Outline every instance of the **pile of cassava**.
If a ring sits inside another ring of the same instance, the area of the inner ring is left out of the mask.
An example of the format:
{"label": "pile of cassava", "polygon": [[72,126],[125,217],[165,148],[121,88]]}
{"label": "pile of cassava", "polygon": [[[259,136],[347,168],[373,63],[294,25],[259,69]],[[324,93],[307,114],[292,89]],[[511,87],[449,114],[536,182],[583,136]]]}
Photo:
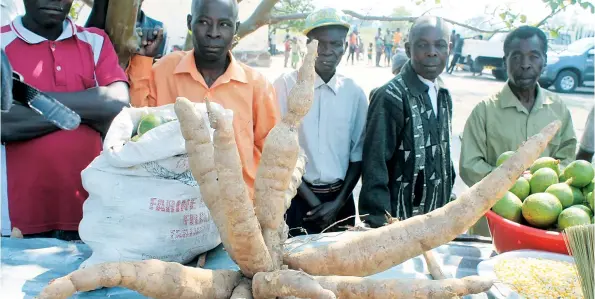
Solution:
{"label": "pile of cassava", "polygon": [[[383,227],[358,233],[356,237],[299,252],[284,252],[287,230],[283,216],[299,184],[304,170],[305,158],[299,147],[297,131],[302,119],[308,111],[313,101],[317,40],[308,44],[308,53],[298,73],[298,82],[289,95],[288,112],[269,134],[266,140],[255,183],[254,203],[250,198],[242,177],[242,169],[234,137],[232,122],[233,116],[229,110],[210,108],[208,120],[204,119],[187,99],[177,98],[175,108],[185,140],[192,172],[200,187],[200,192],[220,232],[223,245],[241,271],[208,270],[155,260],[98,264],[54,280],[40,293],[39,298],[67,298],[77,292],[91,291],[101,287],[125,287],[152,298],[164,299],[179,298],[205,299],[298,297],[318,299],[327,298],[450,298],[487,291],[493,284],[492,280],[476,276],[454,279],[431,280],[401,279],[376,280],[362,277],[381,272],[448,242],[467,230],[503,196],[521,174],[536,160],[560,127],[560,122],[554,122],[530,139],[507,161],[483,180],[465,192],[456,200],[437,210],[402,221],[395,221]],[[212,142],[209,133],[209,124],[215,131]]]}

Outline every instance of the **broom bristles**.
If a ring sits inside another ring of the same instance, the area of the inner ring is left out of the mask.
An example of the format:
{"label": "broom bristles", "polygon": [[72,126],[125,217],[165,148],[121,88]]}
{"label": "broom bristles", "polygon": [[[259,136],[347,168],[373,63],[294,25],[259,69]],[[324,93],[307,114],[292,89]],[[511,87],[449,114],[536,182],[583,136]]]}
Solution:
{"label": "broom bristles", "polygon": [[595,277],[595,254],[594,250],[595,234],[595,224],[588,225],[573,226],[565,229],[563,236],[568,250],[575,262],[575,267],[578,274],[580,283],[584,298],[587,299],[594,299],[595,287],[594,279]]}

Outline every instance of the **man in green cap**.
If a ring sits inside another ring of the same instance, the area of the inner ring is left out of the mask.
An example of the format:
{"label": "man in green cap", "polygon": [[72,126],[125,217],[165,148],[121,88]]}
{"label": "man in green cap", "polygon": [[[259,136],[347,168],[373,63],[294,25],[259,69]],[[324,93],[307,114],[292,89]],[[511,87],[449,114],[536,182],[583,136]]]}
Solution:
{"label": "man in green cap", "polygon": [[[308,42],[314,39],[318,40],[318,57],[315,64],[316,77],[314,100],[310,110],[303,120],[299,132],[300,145],[305,150],[308,160],[302,184],[287,213],[287,222],[292,236],[305,233],[312,234],[318,233],[336,221],[352,217],[338,225],[354,225],[355,206],[352,192],[360,177],[361,169],[363,133],[368,104],[364,90],[351,79],[337,73],[336,69],[345,53],[344,45],[350,25],[343,20],[341,15],[336,9],[328,8],[315,11],[307,17],[304,33],[308,38]],[[282,114],[287,113],[287,96],[297,81],[297,70],[278,77],[274,84]]]}

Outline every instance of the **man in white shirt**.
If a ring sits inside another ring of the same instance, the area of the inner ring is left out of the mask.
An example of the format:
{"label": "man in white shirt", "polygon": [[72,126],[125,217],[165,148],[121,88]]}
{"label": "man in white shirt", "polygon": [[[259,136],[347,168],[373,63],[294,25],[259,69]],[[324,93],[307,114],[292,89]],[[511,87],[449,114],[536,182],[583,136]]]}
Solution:
{"label": "man in white shirt", "polygon": [[[302,184],[287,213],[287,222],[292,236],[305,233],[312,234],[318,233],[336,221],[351,217],[338,226],[350,225],[354,224],[355,207],[352,192],[360,177],[361,169],[363,133],[368,104],[364,91],[353,80],[336,73],[336,69],[345,51],[344,42],[349,29],[349,24],[342,20],[341,14],[334,9],[329,8],[313,12],[306,20],[306,29],[303,33],[308,36],[308,41],[314,39],[318,40],[318,56],[315,66],[317,76],[315,84],[315,99],[309,112],[304,118],[299,131],[300,146],[305,150],[308,160]],[[287,110],[287,96],[296,83],[297,71],[278,77],[274,84],[280,105],[281,114],[285,114]]]}

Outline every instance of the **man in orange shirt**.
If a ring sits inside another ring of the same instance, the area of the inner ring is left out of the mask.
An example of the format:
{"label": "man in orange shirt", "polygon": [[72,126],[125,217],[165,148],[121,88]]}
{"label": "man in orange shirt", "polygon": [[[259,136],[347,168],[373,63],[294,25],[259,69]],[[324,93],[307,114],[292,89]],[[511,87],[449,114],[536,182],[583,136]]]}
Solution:
{"label": "man in orange shirt", "polygon": [[396,31],[393,36],[394,45],[395,53],[398,48],[399,48],[401,40],[402,40],[402,35],[400,31],[400,28],[397,28]]}
{"label": "man in orange shirt", "polygon": [[144,45],[132,59],[128,70],[130,85],[131,102],[133,106],[157,106],[174,103],[177,97],[185,97],[194,102],[202,102],[206,98],[234,111],[234,128],[240,157],[243,165],[244,179],[252,194],[256,171],[261,155],[265,139],[280,117],[274,89],[264,76],[251,68],[235,60],[230,51],[233,40],[239,25],[237,1],[233,0],[193,0],[191,14],[187,18],[188,28],[192,31],[194,50],[174,52],[165,56],[153,65],[153,58],[157,53],[163,35],[158,31],[142,31]]}

